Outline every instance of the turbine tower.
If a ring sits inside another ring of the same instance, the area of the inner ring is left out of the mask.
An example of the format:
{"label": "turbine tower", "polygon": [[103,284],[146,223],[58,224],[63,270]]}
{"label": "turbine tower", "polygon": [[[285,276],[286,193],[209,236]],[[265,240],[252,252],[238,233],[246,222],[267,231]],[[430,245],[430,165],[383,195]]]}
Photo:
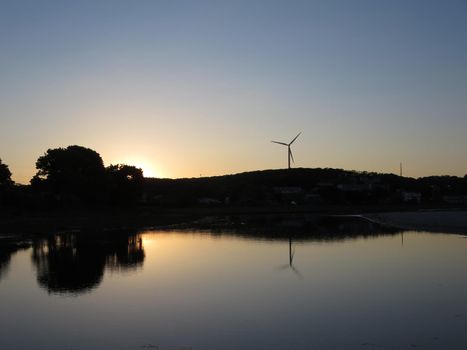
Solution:
{"label": "turbine tower", "polygon": [[292,143],[300,136],[301,132],[300,133],[296,135],[294,139],[289,143],[288,144],[283,142],[273,141],[271,141],[271,142],[282,145],[287,146],[288,150],[288,169],[292,168],[291,167],[291,159],[293,163],[294,162],[293,153],[292,155],[291,147]]}

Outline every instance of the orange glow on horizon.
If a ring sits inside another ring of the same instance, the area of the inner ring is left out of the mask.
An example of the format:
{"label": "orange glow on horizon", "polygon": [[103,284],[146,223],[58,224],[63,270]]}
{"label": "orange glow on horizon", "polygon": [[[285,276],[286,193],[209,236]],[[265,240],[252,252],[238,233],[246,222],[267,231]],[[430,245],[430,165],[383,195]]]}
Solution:
{"label": "orange glow on horizon", "polygon": [[124,164],[132,166],[139,168],[143,171],[143,176],[146,177],[161,177],[161,173],[158,169],[156,170],[151,161],[135,158],[137,157],[129,157],[122,160],[110,162],[110,164]]}

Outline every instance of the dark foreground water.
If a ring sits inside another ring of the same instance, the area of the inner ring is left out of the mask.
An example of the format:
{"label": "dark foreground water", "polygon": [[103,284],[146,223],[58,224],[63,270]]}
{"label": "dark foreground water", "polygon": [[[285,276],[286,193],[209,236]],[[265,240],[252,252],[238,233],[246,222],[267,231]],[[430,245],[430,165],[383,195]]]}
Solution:
{"label": "dark foreground water", "polygon": [[345,227],[340,226],[340,234],[300,235],[257,235],[253,238],[223,232],[209,233],[153,231],[127,233],[87,234],[56,234],[18,246],[3,239],[0,248],[0,349],[337,349],[467,349],[467,240],[464,236],[410,232],[360,236],[354,232],[345,238]]}

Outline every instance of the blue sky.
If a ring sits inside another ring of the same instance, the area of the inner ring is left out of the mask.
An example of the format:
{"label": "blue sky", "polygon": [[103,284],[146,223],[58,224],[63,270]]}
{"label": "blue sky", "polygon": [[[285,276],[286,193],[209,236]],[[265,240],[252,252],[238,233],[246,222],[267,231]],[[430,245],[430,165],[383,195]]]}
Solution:
{"label": "blue sky", "polygon": [[398,172],[400,162],[404,162],[405,175],[416,177],[437,174],[465,175],[467,169],[467,0],[436,1],[155,1],[0,1],[0,158],[9,165],[16,181],[27,183],[34,173],[34,161],[49,148],[77,144],[96,149],[107,164],[121,162],[142,166],[147,175],[174,177],[226,174],[251,170],[286,167],[287,151],[269,140],[289,141],[299,132],[304,132],[294,145],[295,167],[328,167],[385,172]]}

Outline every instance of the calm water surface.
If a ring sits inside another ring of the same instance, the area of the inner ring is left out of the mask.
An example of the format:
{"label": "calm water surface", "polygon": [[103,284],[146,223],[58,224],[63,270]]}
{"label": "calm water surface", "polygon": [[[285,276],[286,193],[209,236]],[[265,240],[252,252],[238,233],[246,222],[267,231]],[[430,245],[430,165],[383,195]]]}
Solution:
{"label": "calm water surface", "polygon": [[53,235],[18,248],[3,244],[0,256],[0,349],[295,349],[467,349],[467,240],[464,236],[410,232],[340,239],[308,237],[286,239],[246,238],[238,235],[185,232],[153,231],[99,235],[67,234]]}

